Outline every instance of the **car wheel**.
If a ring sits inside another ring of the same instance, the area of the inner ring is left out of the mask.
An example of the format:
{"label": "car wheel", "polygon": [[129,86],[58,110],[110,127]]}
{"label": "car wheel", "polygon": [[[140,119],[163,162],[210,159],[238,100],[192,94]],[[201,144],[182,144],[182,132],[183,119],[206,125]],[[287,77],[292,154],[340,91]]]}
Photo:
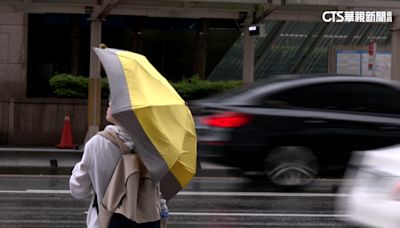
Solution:
{"label": "car wheel", "polygon": [[318,160],[311,150],[305,147],[295,146],[281,146],[270,150],[265,158],[264,163],[264,169],[265,173],[272,183],[282,186],[301,186],[309,184],[316,177],[318,173]]}

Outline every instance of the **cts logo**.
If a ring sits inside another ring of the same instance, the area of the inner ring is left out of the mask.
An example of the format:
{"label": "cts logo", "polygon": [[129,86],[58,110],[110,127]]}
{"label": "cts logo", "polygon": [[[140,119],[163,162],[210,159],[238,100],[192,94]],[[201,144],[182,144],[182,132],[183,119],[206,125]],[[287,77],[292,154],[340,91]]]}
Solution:
{"label": "cts logo", "polygon": [[344,12],[342,11],[324,11],[322,15],[322,20],[325,22],[344,22]]}

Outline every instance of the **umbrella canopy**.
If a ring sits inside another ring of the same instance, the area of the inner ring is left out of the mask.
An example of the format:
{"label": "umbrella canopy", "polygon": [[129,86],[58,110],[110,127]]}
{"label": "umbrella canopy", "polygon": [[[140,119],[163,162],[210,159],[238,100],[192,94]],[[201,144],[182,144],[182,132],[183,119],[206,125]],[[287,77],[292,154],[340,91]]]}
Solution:
{"label": "umbrella canopy", "polygon": [[124,127],[135,142],[135,150],[150,173],[155,182],[160,181],[163,198],[170,199],[190,182],[196,172],[197,140],[194,123],[192,115],[185,102],[168,82],[143,55],[127,51],[108,48],[93,48],[103,65],[107,75],[111,94],[111,106],[112,114],[119,124]]}

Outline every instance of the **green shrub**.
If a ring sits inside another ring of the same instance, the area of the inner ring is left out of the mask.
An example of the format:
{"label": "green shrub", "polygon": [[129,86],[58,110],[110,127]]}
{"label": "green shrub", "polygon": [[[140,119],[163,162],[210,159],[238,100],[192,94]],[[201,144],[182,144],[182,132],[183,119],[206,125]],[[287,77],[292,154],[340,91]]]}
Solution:
{"label": "green shrub", "polygon": [[185,100],[191,100],[203,98],[217,93],[237,87],[242,85],[242,81],[227,80],[225,81],[212,81],[202,80],[196,75],[192,77],[175,83],[171,83],[172,85],[181,96]]}
{"label": "green shrub", "polygon": [[[52,77],[49,81],[53,94],[58,97],[67,98],[88,98],[88,86],[89,78],[82,76],[77,76],[69,74],[59,74]],[[101,94],[102,98],[108,98],[109,94],[109,90],[108,83],[106,78],[101,78]]]}
{"label": "green shrub", "polygon": [[[184,100],[191,100],[198,99],[217,93],[240,86],[243,83],[240,81],[212,81],[202,80],[196,75],[194,76],[183,80],[179,82],[171,83],[171,84]],[[54,95],[58,97],[73,98],[87,98],[88,88],[88,84],[89,78],[81,76],[76,76],[69,74],[59,74],[54,76],[50,80],[50,85],[52,89]],[[101,82],[102,92],[102,98],[107,99],[109,95],[109,91],[108,82],[106,78],[102,78]]]}
{"label": "green shrub", "polygon": [[110,92],[109,89],[108,79],[106,78],[101,78],[101,97],[104,99],[108,99],[109,97]]}
{"label": "green shrub", "polygon": [[81,76],[76,76],[69,74],[60,74],[53,76],[49,81],[49,82],[54,94],[59,97],[79,98],[83,98],[87,97],[88,85],[88,78]]}

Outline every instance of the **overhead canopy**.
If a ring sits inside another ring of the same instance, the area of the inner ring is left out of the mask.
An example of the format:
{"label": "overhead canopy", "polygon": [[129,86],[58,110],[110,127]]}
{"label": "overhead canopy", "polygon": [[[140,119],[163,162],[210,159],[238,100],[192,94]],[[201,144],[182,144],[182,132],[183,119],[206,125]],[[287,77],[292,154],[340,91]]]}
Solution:
{"label": "overhead canopy", "polygon": [[[236,19],[241,26],[247,26],[251,24],[267,21],[279,24],[290,21],[294,23],[301,21],[307,21],[323,23],[321,17],[324,11],[328,10],[359,11],[392,11],[393,18],[400,15],[400,1],[390,0],[137,0],[33,0],[0,0],[0,11],[14,11],[28,13],[53,13],[86,14],[93,21],[101,21],[109,15],[123,15],[157,17],[186,18],[207,18]],[[255,73],[264,72],[265,68],[260,61],[270,53],[253,53],[254,48],[250,39],[244,39],[245,48],[238,50],[243,56],[243,72],[240,73],[245,81],[251,81]],[[342,26],[336,25],[323,26],[312,24],[308,27],[313,28],[313,33],[320,29],[328,29]],[[397,60],[400,53],[395,41],[392,45],[393,61]],[[289,68],[290,72],[299,72],[299,66],[304,66],[304,61],[299,61]],[[272,30],[275,34],[269,35],[269,39],[264,39],[263,46],[274,44],[274,36],[278,31]],[[93,39],[98,38],[101,32],[100,25],[95,25],[93,31]],[[400,19],[391,26],[390,31],[396,31],[400,29]],[[315,42],[307,44],[312,47],[318,47],[320,41],[325,40],[321,38],[313,39]],[[260,63],[255,72],[252,71],[254,63]],[[400,69],[392,72],[392,75],[399,75]],[[99,42],[91,41],[91,46],[97,46]],[[220,78],[214,71],[211,78]],[[282,26],[274,26],[278,29],[287,28]],[[355,35],[350,33],[348,40]],[[358,27],[367,27],[370,25],[363,25]],[[93,72],[97,75],[97,71],[90,70]],[[311,40],[306,37],[304,41]],[[303,55],[301,51],[296,54]],[[251,57],[256,55],[254,61]],[[239,66],[235,61],[234,65]]]}
{"label": "overhead canopy", "polygon": [[214,18],[243,19],[247,16],[254,16],[253,20],[257,21],[263,19],[266,15],[268,20],[316,20],[320,21],[322,12],[328,9],[331,10],[389,10],[393,11],[393,15],[400,15],[400,1],[380,0],[194,0],[142,0],[138,1],[126,0],[2,0],[0,3],[0,11],[20,11],[28,13],[57,13],[90,14],[91,19],[103,18],[108,15],[128,15],[158,17],[189,18]]}

